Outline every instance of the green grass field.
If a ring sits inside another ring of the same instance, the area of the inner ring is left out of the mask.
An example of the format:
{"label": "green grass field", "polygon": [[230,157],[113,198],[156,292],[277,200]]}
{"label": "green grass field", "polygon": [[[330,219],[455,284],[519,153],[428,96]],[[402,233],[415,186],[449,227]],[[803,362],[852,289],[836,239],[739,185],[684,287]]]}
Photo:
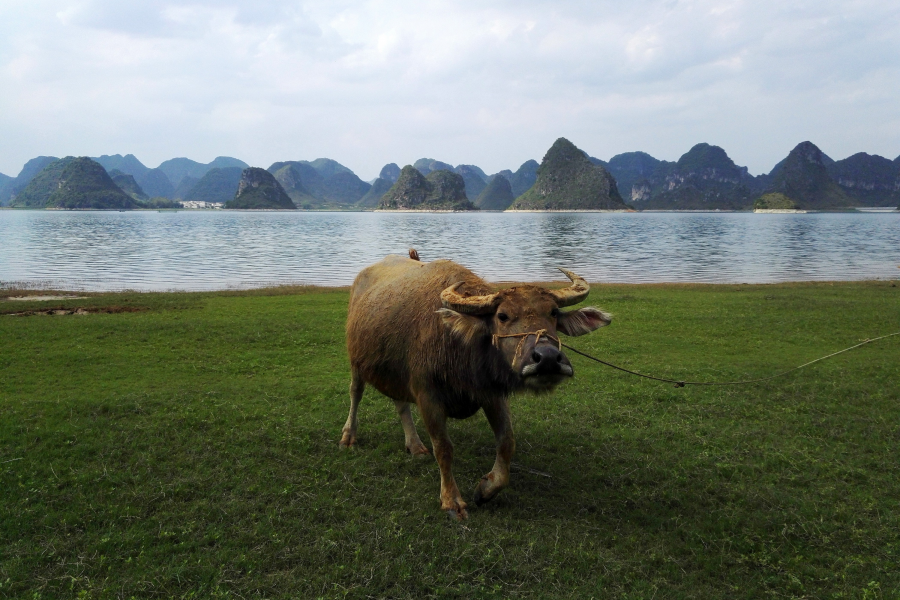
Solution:
{"label": "green grass field", "polygon": [[[392,403],[368,389],[361,408],[359,447],[340,452],[338,442],[348,406],[348,367],[343,338],[347,291],[294,289],[198,294],[109,294],[46,304],[0,301],[0,313],[49,308],[116,307],[139,311],[60,316],[0,316],[0,598],[763,598],[899,598],[900,580],[900,336],[869,345],[775,381],[751,386],[683,389],[641,380],[570,355],[577,377],[552,395],[516,397],[513,407],[518,444],[511,487],[460,525],[438,510],[439,475],[433,459],[408,457]],[[597,286],[589,301],[615,314],[612,326],[568,343],[630,368],[668,377],[717,380],[763,377],[869,338],[900,330],[900,287],[876,282],[747,286]],[[456,448],[455,472],[466,499],[493,462],[493,436],[482,414],[450,425]]]}

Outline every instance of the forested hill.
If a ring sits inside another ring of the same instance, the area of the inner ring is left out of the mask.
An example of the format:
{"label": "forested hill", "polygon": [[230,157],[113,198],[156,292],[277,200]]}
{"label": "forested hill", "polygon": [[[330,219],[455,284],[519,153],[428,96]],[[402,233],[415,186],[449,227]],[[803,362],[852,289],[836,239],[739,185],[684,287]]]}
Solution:
{"label": "forested hill", "polygon": [[616,179],[625,200],[636,209],[705,210],[751,209],[756,199],[766,194],[777,193],[789,198],[799,209],[837,209],[858,206],[897,206],[900,202],[900,159],[892,161],[879,156],[862,153],[837,161],[830,158],[811,142],[805,141],[795,147],[766,174],[751,176],[745,167],[737,166],[721,148],[707,144],[697,144],[676,162],[661,161],[643,152],[633,152],[616,155],[610,159],[608,168]]}
{"label": "forested hill", "polygon": [[565,138],[559,138],[547,152],[536,174],[536,180],[533,186],[513,202],[510,208],[516,210],[622,210],[628,208],[619,194],[614,178],[602,165],[596,164],[581,150]]}
{"label": "forested hill", "polygon": [[139,207],[137,201],[119,188],[101,165],[87,157],[67,157],[50,163],[33,178],[22,192],[13,199],[13,206],[32,208],[101,209],[129,209]]}
{"label": "forested hill", "polygon": [[463,176],[446,169],[431,170],[426,177],[412,165],[407,165],[402,169],[397,181],[381,199],[378,208],[384,210],[439,210],[458,211],[477,210],[466,195]]}

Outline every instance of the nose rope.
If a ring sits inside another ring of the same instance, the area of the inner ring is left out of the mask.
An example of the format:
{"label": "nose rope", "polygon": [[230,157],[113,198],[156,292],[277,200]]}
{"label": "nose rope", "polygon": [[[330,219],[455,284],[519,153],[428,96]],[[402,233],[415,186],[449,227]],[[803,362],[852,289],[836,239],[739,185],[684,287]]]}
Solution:
{"label": "nose rope", "polygon": [[517,363],[519,359],[521,351],[527,338],[532,335],[536,336],[535,345],[539,342],[541,337],[546,337],[556,342],[558,346],[558,350],[562,351],[562,344],[560,339],[549,334],[546,329],[541,329],[534,332],[529,332],[503,335],[493,334],[492,338],[492,342],[495,347],[499,349],[499,340],[502,338],[507,338],[518,337],[522,338],[517,345],[513,364]]}

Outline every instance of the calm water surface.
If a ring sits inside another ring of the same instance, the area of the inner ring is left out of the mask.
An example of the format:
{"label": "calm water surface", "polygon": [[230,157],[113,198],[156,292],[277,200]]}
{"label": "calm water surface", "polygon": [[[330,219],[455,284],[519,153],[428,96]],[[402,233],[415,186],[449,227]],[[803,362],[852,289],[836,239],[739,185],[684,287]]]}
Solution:
{"label": "calm water surface", "polygon": [[562,279],[555,266],[565,266],[595,282],[768,282],[811,280],[893,279],[900,277],[900,214],[847,214],[762,215],[746,213],[581,213],[460,214],[185,211],[173,212],[112,212],[0,211],[0,284],[78,290],[208,290],[286,284],[348,285],[361,268],[392,252],[404,254],[410,246],[418,249],[423,260],[451,258],[493,281]]}

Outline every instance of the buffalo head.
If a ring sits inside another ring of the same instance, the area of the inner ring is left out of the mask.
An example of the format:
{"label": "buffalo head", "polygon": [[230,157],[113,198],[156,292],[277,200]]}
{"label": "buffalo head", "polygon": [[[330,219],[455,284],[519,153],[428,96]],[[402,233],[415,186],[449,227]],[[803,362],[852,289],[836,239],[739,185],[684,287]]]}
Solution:
{"label": "buffalo head", "polygon": [[452,333],[469,344],[479,343],[486,338],[500,351],[504,360],[525,386],[537,390],[549,390],[573,374],[573,368],[562,350],[558,335],[579,336],[611,323],[611,316],[592,306],[565,312],[559,309],[582,302],[588,295],[590,287],[582,277],[564,269],[560,269],[572,282],[571,286],[556,291],[528,284],[505,289],[492,294],[472,296],[461,290],[462,282],[446,288],[441,294],[442,307],[438,311],[445,325],[450,328]]}

